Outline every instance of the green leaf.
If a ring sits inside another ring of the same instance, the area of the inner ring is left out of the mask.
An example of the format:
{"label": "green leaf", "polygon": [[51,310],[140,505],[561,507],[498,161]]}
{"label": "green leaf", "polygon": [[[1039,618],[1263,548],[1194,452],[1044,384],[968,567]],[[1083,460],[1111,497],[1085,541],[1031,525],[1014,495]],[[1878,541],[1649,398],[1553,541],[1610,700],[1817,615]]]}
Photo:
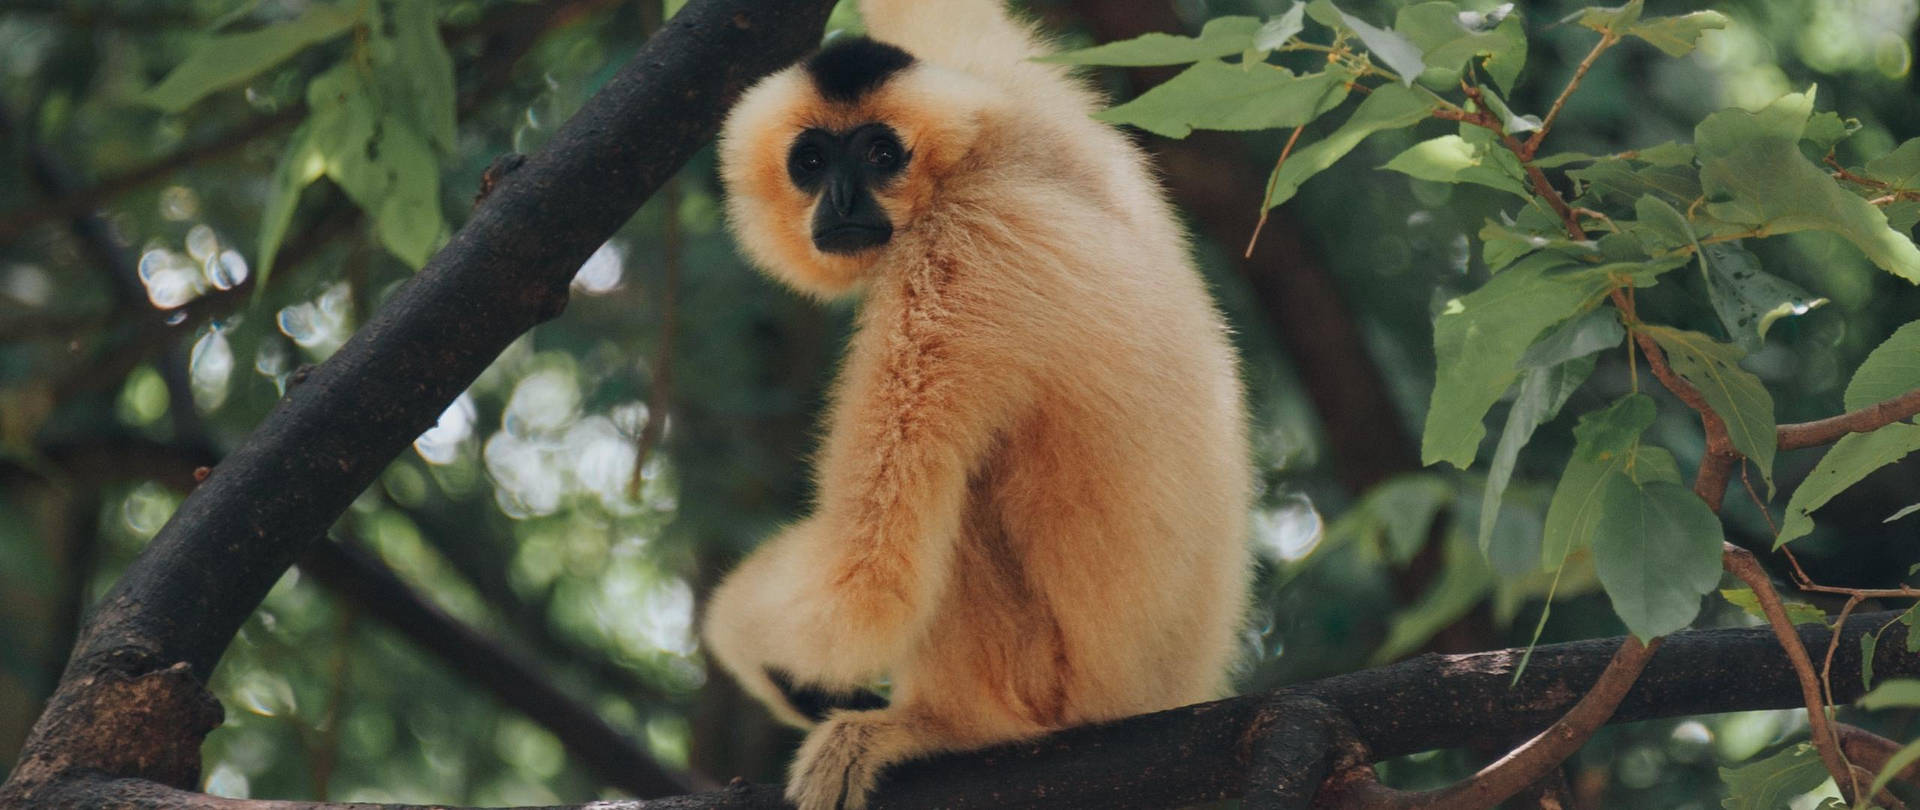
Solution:
{"label": "green leaf", "polygon": [[1494,583],[1495,577],[1487,562],[1469,540],[1456,532],[1445,545],[1444,561],[1439,575],[1416,602],[1394,613],[1389,622],[1389,633],[1370,658],[1373,664],[1385,663],[1416,651],[1438,632],[1463,616],[1484,598]]}
{"label": "green leaf", "polygon": [[1583,415],[1575,426],[1576,457],[1592,460],[1600,460],[1608,456],[1624,454],[1631,450],[1645,430],[1656,418],[1657,410],[1653,399],[1645,394],[1633,393],[1622,397],[1603,409]]}
{"label": "green leaf", "polygon": [[1267,20],[1254,35],[1251,49],[1259,53],[1261,58],[1265,59],[1265,54],[1281,47],[1303,29],[1303,15],[1305,8],[1305,3],[1296,0],[1285,13]]}
{"label": "green leaf", "polygon": [[1861,655],[1861,673],[1863,689],[1871,690],[1873,686],[1874,675],[1873,666],[1880,634],[1877,630],[1872,633],[1863,633],[1860,639]]}
{"label": "green leaf", "polygon": [[[1790,622],[1795,625],[1813,623],[1827,625],[1827,618],[1825,612],[1816,606],[1802,602],[1782,600],[1782,605]],[[1765,621],[1767,617],[1757,595],[1749,588],[1722,589],[1720,593],[1729,602],[1740,608],[1743,612]]]}
{"label": "green leaf", "polygon": [[1845,409],[1851,411],[1894,398],[1920,387],[1920,320],[1902,326],[1871,352],[1855,372],[1846,389],[1843,400]]}
{"label": "green leaf", "polygon": [[1699,252],[1711,302],[1725,330],[1745,352],[1757,351],[1763,344],[1765,335],[1773,323],[1783,317],[1801,315],[1828,302],[1825,298],[1814,297],[1796,285],[1760,270],[1758,257],[1733,242],[1702,245]]}
{"label": "green leaf", "polygon": [[1856,245],[1875,265],[1911,282],[1920,283],[1920,249],[1906,235],[1891,229],[1882,210],[1841,186],[1828,173],[1804,157],[1797,144],[1808,122],[1814,95],[1811,89],[1807,93],[1788,94],[1757,113],[1734,109],[1711,114],[1696,127],[1695,136],[1707,214],[1724,222],[1759,228],[1770,234],[1816,229],[1834,232]]}
{"label": "green leaf", "polygon": [[1696,495],[1680,484],[1663,481],[1636,482],[1625,476],[1609,476],[1601,492],[1601,511],[1592,540],[1597,572],[1618,616],[1643,642],[1685,628],[1700,611],[1700,598],[1718,586],[1721,570],[1722,527],[1716,515]]}
{"label": "green leaf", "polygon": [[422,268],[438,243],[443,229],[439,195],[439,173],[436,158],[425,140],[397,120],[392,120],[380,140],[381,164],[391,175],[390,193],[380,203],[375,218],[376,232],[382,244],[394,255],[416,270]]}
{"label": "green leaf", "polygon": [[1410,126],[1428,117],[1434,107],[1431,97],[1394,83],[1377,87],[1359,104],[1352,117],[1326,138],[1295,151],[1279,166],[1270,178],[1270,206],[1278,206],[1296,194],[1301,183],[1330,166],[1357,146],[1363,139],[1379,131]]}
{"label": "green leaf", "polygon": [[1839,142],[1848,138],[1857,131],[1861,125],[1858,119],[1844,118],[1833,112],[1819,111],[1810,116],[1800,138],[1810,145],[1814,154],[1824,155],[1832,150]]}
{"label": "green leaf", "polygon": [[169,112],[180,112],[199,99],[215,91],[240,84],[308,47],[344,33],[360,20],[357,4],[327,5],[313,4],[294,20],[243,33],[202,37],[192,48],[187,58],[154,86],[140,95],[142,101]]}
{"label": "green leaf", "polygon": [[1659,165],[1637,166],[1635,161],[1619,157],[1609,157],[1598,160],[1586,167],[1568,171],[1568,176],[1586,184],[1581,196],[1591,195],[1599,199],[1616,199],[1623,202],[1634,200],[1646,194],[1658,193],[1671,200],[1686,203],[1700,195],[1699,181],[1692,167],[1684,165],[1663,166]]}
{"label": "green leaf", "polygon": [[[1483,257],[1491,270],[1498,272],[1536,250],[1547,250],[1559,255],[1550,260],[1561,265],[1571,265],[1573,257],[1590,257],[1596,254],[1596,244],[1590,241],[1574,241],[1558,231],[1549,234],[1518,227],[1518,223],[1503,223],[1488,219],[1478,235],[1482,243]],[[1522,213],[1534,210],[1530,207],[1522,209]]]}
{"label": "green leaf", "polygon": [[[1900,509],[1883,520],[1883,523],[1890,523],[1911,515],[1916,512],[1920,512],[1920,503],[1916,503]],[[1910,575],[1914,572],[1910,571]],[[1915,567],[1920,568],[1920,566]]]}
{"label": "green leaf", "polygon": [[1774,548],[1779,547],[1810,532],[1814,526],[1810,514],[1840,493],[1874,471],[1899,460],[1920,447],[1920,425],[1894,423],[1868,433],[1849,433],[1836,442],[1790,497]]}
{"label": "green leaf", "polygon": [[1378,28],[1344,11],[1338,12],[1346,27],[1354,32],[1371,54],[1400,76],[1403,86],[1410,86],[1426,68],[1421,48],[1399,34],[1392,31]]}
{"label": "green leaf", "polygon": [[[1151,33],[1132,39],[1108,43],[1094,47],[1057,53],[1039,58],[1035,61],[1074,65],[1145,66],[1187,63],[1239,54],[1250,49],[1256,49],[1255,38],[1263,32],[1259,18],[1247,16],[1227,16],[1208,20],[1197,37]],[[1292,16],[1298,26],[1298,8],[1282,16]]]}
{"label": "green leaf", "polygon": [[1622,30],[1636,22],[1640,17],[1643,7],[1643,0],[1633,0],[1619,7],[1590,7],[1575,12],[1563,18],[1561,22],[1574,22],[1582,26],[1602,33]]}
{"label": "green leaf", "polygon": [[1666,246],[1677,247],[1691,245],[1697,248],[1698,243],[1691,226],[1679,210],[1660,197],[1652,194],[1646,194],[1635,200],[1635,214],[1639,225],[1656,237]]}
{"label": "green leaf", "polygon": [[1671,57],[1679,57],[1691,54],[1704,30],[1727,28],[1729,21],[1725,15],[1716,11],[1697,11],[1688,14],[1664,17],[1643,18],[1628,27],[1625,33],[1642,39],[1652,44]]}
{"label": "green leaf", "polygon": [[[1680,470],[1665,447],[1633,443],[1621,451],[1589,454],[1592,448],[1581,444],[1567,460],[1567,468],[1553,491],[1553,500],[1548,505],[1548,517],[1540,538],[1540,561],[1552,567],[1594,541],[1594,530],[1604,505],[1601,495],[1611,480],[1680,483]],[[1640,392],[1633,397],[1645,397]]]}
{"label": "green leaf", "polygon": [[390,63],[377,66],[376,75],[383,92],[383,108],[404,118],[419,133],[425,136],[443,154],[452,155],[455,151],[456,92],[452,60],[441,38],[430,0],[401,0],[395,7]]}
{"label": "green leaf", "polygon": [[325,157],[313,144],[313,123],[310,119],[297,128],[290,137],[274,170],[267,200],[262,210],[259,240],[259,273],[255,289],[265,289],[278,250],[290,225],[301,191],[324,173],[326,165]]}
{"label": "green leaf", "polygon": [[1877,710],[1889,708],[1905,708],[1920,707],[1920,680],[1912,679],[1896,679],[1885,682],[1856,701],[1861,708],[1869,710]]}
{"label": "green leaf", "polygon": [[1546,329],[1582,309],[1609,289],[1613,281],[1599,268],[1571,273],[1549,274],[1547,267],[1516,267],[1495,276],[1481,289],[1448,302],[1434,324],[1437,376],[1423,435],[1422,459],[1425,465],[1446,461],[1464,469],[1472,463],[1485,432],[1482,417],[1518,376],[1517,364],[1528,346]]}
{"label": "green leaf", "polygon": [[1817,753],[1810,744],[1800,743],[1765,759],[1736,768],[1721,768],[1719,774],[1728,787],[1729,796],[1721,802],[1724,810],[1780,810],[1789,806],[1792,800],[1817,788],[1829,777]]}
{"label": "green leaf", "polygon": [[1551,366],[1618,346],[1625,334],[1616,310],[1609,308],[1597,308],[1568,320],[1533,343],[1520,358],[1519,365],[1525,369]]}
{"label": "green leaf", "polygon": [[1363,502],[1363,507],[1383,530],[1390,559],[1397,563],[1409,562],[1427,542],[1435,515],[1454,496],[1454,488],[1443,479],[1429,474],[1412,474],[1399,476],[1373,489]]}
{"label": "green leaf", "polygon": [[1422,51],[1427,70],[1449,74],[1448,86],[1454,85],[1464,64],[1476,57],[1484,57],[1484,69],[1501,92],[1509,91],[1526,59],[1527,45],[1524,28],[1520,15],[1512,12],[1511,3],[1499,11],[1486,13],[1461,11],[1453,2],[1426,2],[1400,9],[1393,28]]}
{"label": "green leaf", "polygon": [[1864,169],[1866,176],[1887,183],[1893,191],[1909,191],[1920,189],[1920,137],[1903,142],[1891,152],[1868,161]]}
{"label": "green leaf", "polygon": [[1871,785],[1867,795],[1877,795],[1890,781],[1920,758],[1920,739],[1906,745],[1889,758],[1886,764]]}
{"label": "green leaf", "polygon": [[1662,346],[1673,369],[1697,388],[1725,424],[1735,448],[1753,462],[1770,488],[1772,463],[1777,450],[1776,426],[1772,399],[1758,378],[1737,364],[1745,354],[1736,346],[1716,342],[1699,333],[1646,324],[1642,329]]}
{"label": "green leaf", "polygon": [[1657,166],[1685,166],[1691,164],[1695,158],[1694,146],[1669,141],[1658,145],[1625,153],[1624,157]]}
{"label": "green leaf", "polygon": [[1250,71],[1212,59],[1201,61],[1131,101],[1095,115],[1096,119],[1130,125],[1167,137],[1183,138],[1194,129],[1239,131],[1301,126],[1343,102],[1351,75],[1337,70],[1299,76],[1278,66],[1256,65]]}
{"label": "green leaf", "polygon": [[[1487,164],[1494,159],[1486,147],[1470,143],[1459,135],[1447,135],[1421,142],[1400,153],[1381,168],[1400,172],[1419,179],[1447,183],[1471,182],[1512,193],[1524,200],[1531,199],[1528,189],[1519,181],[1500,169]],[[1501,149],[1500,154],[1512,155]]]}
{"label": "green leaf", "polygon": [[1529,369],[1522,376],[1517,397],[1511,409],[1490,465],[1481,505],[1477,545],[1483,553],[1488,553],[1500,512],[1500,506],[1519,453],[1525,446],[1538,426],[1553,418],[1571,394],[1584,383],[1596,365],[1592,358],[1578,358],[1550,367]]}

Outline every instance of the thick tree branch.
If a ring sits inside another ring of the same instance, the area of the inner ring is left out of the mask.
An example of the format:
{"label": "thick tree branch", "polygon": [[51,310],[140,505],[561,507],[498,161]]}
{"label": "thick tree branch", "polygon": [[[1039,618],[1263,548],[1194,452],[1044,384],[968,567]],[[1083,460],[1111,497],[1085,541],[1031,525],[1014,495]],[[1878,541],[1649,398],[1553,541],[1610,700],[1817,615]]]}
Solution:
{"label": "thick tree branch", "polygon": [[[901,765],[884,780],[874,808],[1162,808],[1197,804],[1242,795],[1259,762],[1274,751],[1263,739],[1299,725],[1288,720],[1319,702],[1352,724],[1352,741],[1384,759],[1438,748],[1495,746],[1556,721],[1591,688],[1625,640],[1614,638],[1539,647],[1518,683],[1511,682],[1521,649],[1462,655],[1432,655],[1283,689],[1064,731],[1041,739]],[[1617,723],[1683,715],[1799,707],[1802,698],[1791,666],[1767,627],[1679,632],[1668,638],[1609,719]],[[90,779],[78,776],[50,785],[40,806],[64,807],[235,810],[312,810],[367,806],[215,799],[136,780]],[[595,803],[594,810],[694,810],[698,808],[784,808],[778,786],[736,784],[720,791],[649,801]],[[1834,665],[1836,698],[1851,701],[1861,694],[1859,638],[1893,622],[1897,611],[1855,616],[1844,624]],[[1904,652],[1905,626],[1887,626],[1874,664],[1878,678],[1920,676],[1920,655]],[[1802,643],[1825,646],[1830,632],[1811,623],[1798,629]]]}
{"label": "thick tree branch", "polygon": [[[830,4],[821,0],[704,0],[685,7],[561,131],[479,207],[471,221],[337,353],[288,394],[262,425],[193,492],[98,607],[71,658],[66,674],[0,797],[0,804],[30,796],[64,775],[83,770],[145,776],[173,786],[196,784],[201,723],[184,726],[168,713],[134,714],[124,695],[105,692],[115,684],[155,682],[153,692],[178,704],[205,700],[204,681],[240,624],[289,565],[315,543],[357,494],[516,337],[564,308],[568,284],[580,264],[712,135],[725,108],[747,83],[791,61],[817,40]],[[114,720],[126,724],[109,736],[99,727]]]}

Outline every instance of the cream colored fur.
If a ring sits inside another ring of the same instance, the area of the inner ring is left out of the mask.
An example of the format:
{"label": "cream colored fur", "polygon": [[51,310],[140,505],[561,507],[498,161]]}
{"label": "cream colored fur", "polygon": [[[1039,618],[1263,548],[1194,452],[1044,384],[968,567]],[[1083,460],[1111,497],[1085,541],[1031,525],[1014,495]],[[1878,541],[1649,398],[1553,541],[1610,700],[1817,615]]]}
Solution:
{"label": "cream colored fur", "polygon": [[[818,496],[812,514],[766,543],[719,586],[703,621],[709,654],[785,721],[806,726],[765,674],[771,666],[824,690],[850,690],[889,677],[888,709],[837,713],[811,730],[792,768],[787,794],[804,810],[862,807],[882,768],[904,759],[1026,737],[1066,726],[1173,707],[1222,695],[1245,608],[1249,562],[1243,534],[1251,487],[1242,393],[1225,328],[1188,256],[1186,239],[1141,153],[1116,131],[1090,118],[1100,100],[1060,68],[1028,61],[1046,48],[993,0],[866,0],[869,35],[914,53],[917,62],[853,105],[825,102],[798,66],[769,78],[747,93],[722,131],[721,156],[731,223],[746,253],[778,279],[817,296],[860,295],[858,326],[835,384],[815,472]],[[905,175],[878,193],[896,229],[891,243],[850,258],[818,253],[808,238],[813,199],[792,186],[784,167],[789,143],[806,126],[846,128],[873,120],[892,126],[911,155]]]}

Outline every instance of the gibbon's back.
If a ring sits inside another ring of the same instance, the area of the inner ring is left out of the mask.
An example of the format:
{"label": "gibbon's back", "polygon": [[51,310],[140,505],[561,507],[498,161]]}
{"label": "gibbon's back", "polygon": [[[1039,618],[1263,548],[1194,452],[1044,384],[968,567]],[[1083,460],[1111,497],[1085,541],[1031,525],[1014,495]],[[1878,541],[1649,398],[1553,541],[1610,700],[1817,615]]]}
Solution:
{"label": "gibbon's back", "polygon": [[[861,806],[888,763],[1206,699],[1222,693],[1244,614],[1249,563],[1244,534],[1251,484],[1242,393],[1226,329],[1188,255],[1187,241],[1138,148],[1091,116],[1099,101],[1061,68],[1029,61],[1045,49],[994,2],[870,0],[862,5],[874,39],[844,38],[750,90],[727,121],[720,146],[730,222],[745,252],[774,278],[815,296],[858,295],[857,327],[833,388],[815,468],[817,501],[811,514],[763,545],[715,590],[702,629],[712,657],[783,719],[811,729],[791,771],[787,794],[804,809]],[[825,712],[882,675],[893,684],[886,709]]]}

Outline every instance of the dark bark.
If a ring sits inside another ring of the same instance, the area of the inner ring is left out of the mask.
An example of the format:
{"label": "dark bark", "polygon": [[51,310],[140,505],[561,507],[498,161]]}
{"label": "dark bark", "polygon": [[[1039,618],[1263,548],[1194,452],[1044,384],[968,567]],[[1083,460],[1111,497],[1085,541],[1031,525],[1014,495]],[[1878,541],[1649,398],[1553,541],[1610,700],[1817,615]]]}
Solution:
{"label": "dark bark", "polygon": [[199,741],[219,715],[203,684],[234,633],[288,566],[314,543],[348,505],[514,338],[565,308],[568,284],[580,264],[712,135],[723,112],[748,82],[791,61],[817,41],[830,4],[819,0],[706,0],[685,7],[558,134],[479,206],[470,222],[351,341],[286,395],[262,424],[184,503],[98,607],[70,658],[63,680],[0,796],[0,804],[32,798],[64,774],[94,771],[182,786],[197,783]]}
{"label": "dark bark", "polygon": [[[1566,712],[1590,686],[1623,640],[1615,638],[1539,647],[1522,679],[1511,682],[1520,649],[1457,655],[1425,655],[1405,662],[1277,690],[1063,731],[1039,740],[904,764],[884,778],[873,808],[1166,808],[1242,796],[1250,779],[1285,779],[1275,761],[1291,761],[1322,768],[1324,760],[1262,738],[1297,732],[1299,716],[1329,706],[1329,749],[1337,768],[1351,765],[1357,747],[1383,759],[1438,748],[1495,746],[1545,727]],[[1693,714],[1798,707],[1801,703],[1795,676],[1769,628],[1687,631],[1670,636],[1610,721],[1617,723]],[[209,810],[306,810],[349,805],[233,802],[129,780],[101,781],[74,779],[56,785],[39,806],[105,808],[205,808]],[[1905,626],[1894,622],[1897,611],[1855,616],[1845,624],[1831,673],[1837,702],[1849,702],[1861,695],[1859,637],[1882,630],[1874,667],[1878,679],[1920,676],[1920,654],[1905,652]],[[778,786],[737,783],[721,791],[649,801],[596,803],[595,810],[771,809],[783,807]],[[1824,649],[1829,633],[1823,626],[1801,625],[1803,642]]]}

